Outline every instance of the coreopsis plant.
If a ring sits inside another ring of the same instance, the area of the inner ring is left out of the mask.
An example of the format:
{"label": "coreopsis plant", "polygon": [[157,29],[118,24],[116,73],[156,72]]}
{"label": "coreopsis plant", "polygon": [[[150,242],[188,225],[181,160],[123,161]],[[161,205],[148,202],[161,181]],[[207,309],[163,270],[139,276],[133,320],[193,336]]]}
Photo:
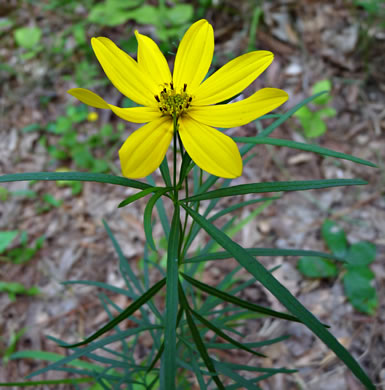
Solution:
{"label": "coreopsis plant", "polygon": [[176,54],[174,68],[171,74],[167,61],[155,42],[150,38],[136,32],[138,44],[138,57],[136,61],[116,46],[112,41],[105,37],[93,38],[91,42],[96,56],[110,81],[121,93],[141,106],[132,108],[121,108],[107,103],[102,98],[91,91],[79,87],[67,91],[84,103],[96,108],[109,109],[124,120],[137,123],[148,123],[128,137],[119,152],[123,176],[130,178],[142,178],[152,173],[161,163],[174,135],[178,134],[188,155],[201,169],[215,176],[226,178],[234,178],[242,175],[242,159],[234,140],[212,127],[229,128],[246,124],[278,107],[288,99],[287,93],[279,89],[265,88],[256,92],[250,97],[238,102],[229,104],[218,104],[240,93],[254,81],[273,61],[273,53],[261,50],[245,54],[232,60],[205,80],[212,61],[214,49],[214,35],[212,26],[205,20],[200,20],[190,27],[181,41]]}
{"label": "coreopsis plant", "polygon": [[[257,389],[260,381],[272,375],[293,372],[285,369],[268,369],[263,376],[247,379],[236,371],[264,372],[263,368],[222,361],[208,350],[237,348],[263,359],[265,355],[255,350],[264,343],[243,343],[233,325],[250,313],[296,322],[300,326],[306,326],[330,348],[368,389],[374,389],[373,384],[357,362],[320,321],[301,304],[258,260],[255,256],[318,256],[340,260],[334,255],[307,250],[267,248],[244,248],[225,233],[228,225],[218,226],[214,223],[218,218],[244,206],[260,203],[259,211],[278,198],[273,196],[244,201],[214,213],[217,202],[223,197],[291,191],[367,184],[361,179],[341,179],[256,183],[231,185],[231,179],[217,183],[219,178],[232,179],[241,176],[246,153],[259,144],[283,146],[347,160],[373,167],[372,163],[359,158],[313,145],[269,137],[274,130],[300,108],[322,93],[317,94],[305,100],[282,115],[275,115],[276,120],[254,137],[230,137],[215,128],[229,128],[243,125],[262,117],[288,100],[287,92],[274,88],[264,88],[237,102],[226,103],[250,85],[273,62],[273,54],[264,50],[248,53],[234,59],[206,78],[213,58],[214,38],[212,26],[205,20],[199,20],[188,29],[178,46],[172,73],[166,59],[152,39],[137,32],[138,50],[136,61],[105,37],[93,38],[91,42],[95,54],[108,78],[121,93],[140,106],[123,109],[109,103],[93,92],[82,88],[71,89],[69,93],[84,103],[99,109],[109,109],[126,121],[144,124],[126,139],[119,151],[123,177],[103,174],[72,172],[45,172],[3,175],[0,182],[23,180],[55,180],[88,181],[125,186],[141,190],[119,203],[121,208],[147,195],[151,195],[144,212],[144,228],[146,236],[145,258],[149,250],[158,255],[162,252],[152,234],[152,214],[156,205],[167,243],[167,269],[154,265],[165,276],[153,285],[149,286],[150,260],[143,262],[143,277],[136,277],[106,222],[105,226],[119,257],[120,269],[127,285],[127,290],[118,290],[133,300],[127,308],[119,308],[121,313],[85,340],[72,344],[56,339],[59,345],[73,351],[69,356],[56,356],[53,363],[32,373],[30,377],[52,370],[65,370],[81,376],[70,383],[93,382],[102,388],[115,389],[125,384],[128,389],[142,388],[167,390],[191,388],[194,380],[202,389]],[[273,294],[288,311],[280,312],[244,300],[236,296],[235,269],[215,287],[201,282],[202,262],[234,258],[251,276],[251,282],[259,282]],[[133,351],[142,332],[152,339],[152,346],[141,362],[135,357]],[[204,247],[192,252],[190,246],[202,229],[213,239]],[[162,312],[153,299],[165,288],[165,308]],[[157,186],[150,175],[159,167],[165,186]],[[117,326],[129,316],[137,326],[122,330]],[[173,204],[171,224],[164,203],[167,197]],[[172,142],[173,152],[171,175],[166,152]],[[117,341],[123,342],[121,352],[106,346]],[[104,366],[78,361],[83,355],[90,361],[102,362]],[[94,282],[95,286],[117,291],[116,287]],[[110,316],[108,305],[117,306],[103,298],[102,302]],[[213,251],[213,241],[224,250]],[[181,167],[176,166],[178,152],[181,156]],[[208,339],[208,330],[215,334],[215,339]],[[18,352],[18,357],[32,355],[25,352]],[[214,310],[224,302],[228,304],[225,308]],[[105,332],[115,329],[116,333],[106,336]],[[246,144],[239,150],[235,142]],[[126,343],[128,337],[134,337],[134,342]],[[147,177],[148,183],[135,179]],[[271,344],[282,339],[265,341]],[[133,315],[139,309],[141,316]]]}

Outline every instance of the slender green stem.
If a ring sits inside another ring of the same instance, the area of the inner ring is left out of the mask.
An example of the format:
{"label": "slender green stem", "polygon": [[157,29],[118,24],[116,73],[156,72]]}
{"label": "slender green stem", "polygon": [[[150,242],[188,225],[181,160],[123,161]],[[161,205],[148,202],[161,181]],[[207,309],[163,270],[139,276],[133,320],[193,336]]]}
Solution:
{"label": "slender green stem", "polygon": [[[189,231],[185,240],[184,241],[184,245],[180,258],[183,259],[185,258],[187,251],[189,247],[189,243],[193,228],[196,222],[193,220],[190,226]],[[203,180],[203,172],[200,168],[199,186],[202,186]],[[196,206],[195,211],[199,212],[200,201],[198,201],[197,203],[196,201]],[[185,232],[183,232],[182,239],[184,239],[184,236]]]}
{"label": "slender green stem", "polygon": [[177,177],[176,167],[177,163],[177,141],[178,133],[177,135],[178,127],[177,118],[175,115],[173,118],[174,131],[173,138],[174,149],[173,147],[173,176],[174,196],[174,204],[177,208],[176,204],[178,200],[178,196],[177,181],[176,177]]}

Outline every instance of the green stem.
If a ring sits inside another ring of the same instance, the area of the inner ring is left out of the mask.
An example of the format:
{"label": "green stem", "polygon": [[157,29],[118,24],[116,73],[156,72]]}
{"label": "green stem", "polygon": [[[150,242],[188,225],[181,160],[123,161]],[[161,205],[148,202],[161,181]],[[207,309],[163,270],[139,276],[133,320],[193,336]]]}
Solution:
{"label": "green stem", "polygon": [[178,194],[177,181],[176,176],[177,178],[177,172],[176,168],[177,162],[177,137],[178,127],[177,118],[175,115],[173,118],[174,131],[173,134],[173,147],[174,145],[173,152],[173,177],[174,197],[174,203],[175,207],[176,207],[178,199]]}

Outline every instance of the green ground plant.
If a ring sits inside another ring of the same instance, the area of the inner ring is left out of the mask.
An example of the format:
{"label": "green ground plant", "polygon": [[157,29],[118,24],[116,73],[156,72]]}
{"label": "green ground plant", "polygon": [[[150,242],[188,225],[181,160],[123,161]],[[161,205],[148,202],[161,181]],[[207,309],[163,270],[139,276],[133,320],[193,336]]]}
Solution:
{"label": "green ground plant", "polygon": [[333,221],[326,219],[323,224],[321,230],[321,234],[326,245],[338,261],[317,256],[315,257],[300,258],[298,262],[298,268],[301,273],[307,277],[312,278],[332,278],[342,275],[345,293],[348,299],[357,311],[374,316],[378,305],[378,297],[374,286],[375,276],[373,272],[370,268],[370,264],[375,260],[376,254],[376,248],[374,244],[366,241],[360,241],[353,244],[348,243],[345,232]]}
{"label": "green ground plant", "polygon": [[[29,262],[42,247],[45,239],[44,235],[38,238],[32,243],[29,243],[28,237],[28,233],[25,231],[17,231],[0,231],[0,262],[5,261],[10,262],[14,264],[23,264]],[[14,240],[19,236],[18,242],[16,246],[14,244]]]}
{"label": "green ground plant", "polygon": [[[293,370],[282,368],[266,368],[220,361],[211,353],[211,349],[240,349],[264,359],[260,347],[282,341],[287,337],[244,343],[236,326],[252,316],[263,317],[270,316],[308,326],[350,369],[368,389],[374,389],[372,383],[351,355],[312,314],[305,309],[273,275],[274,270],[267,270],[254,256],[313,256],[337,260],[337,255],[306,250],[266,248],[242,248],[226,234],[234,227],[234,218],[216,227],[215,220],[253,203],[264,202],[274,199],[258,198],[231,206],[212,215],[211,211],[222,197],[252,193],[257,194],[326,188],[332,186],[358,185],[366,183],[359,179],[318,180],[232,185],[231,180],[218,181],[217,177],[203,174],[182,150],[182,163],[178,180],[173,182],[165,159],[160,168],[166,186],[156,186],[154,180],[149,176],[149,184],[121,177],[96,173],[66,172],[27,173],[1,176],[0,182],[24,180],[43,180],[90,181],[126,186],[139,189],[138,193],[122,201],[119,207],[124,207],[144,196],[151,195],[144,212],[144,228],[147,240],[141,265],[143,271],[140,277],[135,274],[107,223],[103,222],[119,259],[119,268],[126,285],[123,289],[105,283],[80,280],[69,281],[64,284],[87,284],[129,297],[133,302],[126,308],[118,307],[105,293],[98,296],[110,319],[108,323],[83,341],[72,344],[47,336],[60,346],[72,351],[69,355],[46,356],[43,351],[20,351],[11,355],[10,359],[31,357],[51,361],[48,366],[33,373],[28,378],[53,370],[66,371],[80,377],[56,381],[28,381],[22,385],[72,383],[75,387],[81,383],[89,383],[88,389],[114,389],[125,383],[128,389],[154,389],[158,387],[183,389],[189,386],[190,374],[194,374],[201,389],[224,388],[223,377],[233,383],[225,388],[236,389],[240,387],[255,389],[260,381],[279,373],[291,374]],[[325,156],[345,159],[369,166],[374,164],[358,158],[317,146],[268,137],[271,133],[301,107],[320,95],[310,97],[283,115],[275,116],[275,121],[255,137],[234,137],[240,143],[248,142],[240,149],[243,157],[257,144],[269,144],[309,151]],[[254,304],[237,297],[237,293],[256,281],[260,282],[282,302],[289,312],[278,312],[266,307]],[[197,274],[208,261],[221,261],[233,256],[240,264],[215,287],[197,280]],[[190,228],[174,216],[170,225],[163,196],[171,195],[184,184],[190,171],[194,186],[177,202],[194,221]],[[155,243],[152,237],[153,212],[155,206],[167,241],[166,269],[158,261],[164,243]],[[141,362],[135,361],[133,350],[138,346],[140,335],[144,332],[152,338],[152,346]],[[211,237],[206,246],[189,255],[188,249],[201,230],[206,231]],[[250,273],[250,279],[238,284],[236,274],[243,267]],[[149,275],[156,269],[162,278],[151,286]],[[166,299],[166,312],[160,311],[154,297]],[[125,329],[119,325],[128,317],[137,327]],[[241,370],[256,374],[253,379],[247,379],[236,371]],[[118,340],[121,344],[121,351],[111,349],[108,345]],[[177,387],[164,387],[164,379],[173,383],[178,379]],[[172,260],[175,255],[181,259],[177,268]],[[222,252],[213,247],[217,243],[222,247]],[[111,309],[119,311],[117,316],[112,316]],[[138,317],[132,315],[138,310],[142,314]],[[179,240],[184,229],[183,241]],[[176,288],[176,295],[169,291]],[[85,356],[88,361],[78,360]],[[2,385],[16,385],[10,382]]]}
{"label": "green ground plant", "polygon": [[324,134],[327,130],[326,118],[331,118],[336,116],[336,110],[327,104],[331,102],[332,98],[329,94],[332,88],[331,80],[321,80],[312,86],[312,95],[323,91],[327,91],[327,94],[320,95],[317,99],[313,100],[312,104],[314,105],[315,109],[311,109],[307,106],[304,106],[294,114],[301,124],[305,135],[308,138],[317,138]]}
{"label": "green ground plant", "polygon": [[[94,127],[97,131],[90,135],[82,135],[79,129],[86,122],[89,115],[89,109],[82,105],[75,106],[71,105],[66,108],[66,114],[58,117],[55,121],[49,123],[41,137],[40,142],[47,150],[53,160],[62,164],[69,164],[73,162],[77,169],[84,169],[93,172],[106,172],[110,171],[112,154],[116,147],[117,142],[119,142],[124,127],[121,123],[115,130],[111,124],[105,124],[98,131],[96,121]],[[98,154],[103,157],[97,157]]]}
{"label": "green ground plant", "polygon": [[[88,172],[33,172],[0,176],[0,182],[24,181],[93,182],[102,185],[117,185],[139,191],[120,202],[117,207],[127,207],[142,198],[149,197],[143,213],[143,224],[146,241],[139,276],[127,259],[107,222],[103,222],[110,241],[116,252],[119,270],[125,284],[124,288],[98,281],[80,280],[63,281],[63,285],[87,285],[103,291],[99,294],[95,293],[108,317],[108,322],[88,336],[77,332],[70,341],[48,336],[64,353],[58,354],[32,350],[15,352],[9,355],[9,359],[30,358],[47,361],[48,365],[29,374],[25,381],[1,383],[3,387],[70,384],[77,389],[83,382],[88,389],[143,389],[180,390],[189,389],[195,380],[201,389],[260,389],[264,380],[274,375],[292,373],[296,370],[284,368],[267,368],[262,364],[240,364],[222,358],[215,351],[241,351],[259,359],[264,359],[263,347],[286,340],[287,335],[265,340],[245,341],[240,327],[250,318],[262,319],[269,317],[305,326],[331,350],[367,389],[375,389],[371,380],[347,349],[332,335],[327,324],[322,323],[298,301],[274,275],[275,269],[268,269],[258,260],[259,256],[314,256],[338,260],[335,254],[308,250],[281,248],[244,248],[233,239],[242,226],[273,201],[288,191],[318,190],[339,186],[360,186],[368,183],[361,179],[300,180],[238,184],[231,179],[221,179],[200,169],[186,150],[180,135],[177,110],[189,109],[190,103],[187,86],[180,85],[176,95],[173,83],[168,80],[169,85],[151,100],[164,103],[155,114],[161,116],[152,121],[156,125],[167,120],[172,124],[172,163],[165,157],[159,167],[162,183],[152,174],[143,181],[106,173],[108,165],[104,158],[98,160],[92,152],[104,143],[121,141],[121,134],[110,126],[93,135],[80,138],[73,128],[83,122],[88,114],[81,106],[68,107],[67,112],[48,126],[49,135],[42,141],[54,161],[73,161],[75,166]],[[233,154],[241,161],[233,159],[238,167],[246,166],[254,155],[247,154],[258,145],[272,145],[307,151],[372,167],[377,165],[365,160],[314,145],[269,137],[275,130],[305,105],[325,95],[320,91],[284,113],[258,118],[260,132],[255,137],[230,137],[243,146]],[[285,310],[279,311],[244,300],[238,293],[254,283],[261,283],[282,305]],[[226,260],[232,258],[238,263],[220,282],[214,285],[202,282],[200,276],[209,262]],[[217,211],[216,207],[222,198],[250,195],[254,198]],[[136,18],[144,22],[165,4],[161,1],[158,6],[135,8]],[[96,107],[107,108],[105,102],[95,94],[76,88],[75,92]],[[30,380],[49,371],[67,372],[70,378],[58,380]],[[234,211],[250,205],[257,206],[248,218],[239,221],[232,215]],[[267,87],[262,102],[282,102],[283,90],[278,98],[276,89]],[[158,241],[153,238],[154,213],[155,207],[164,237]],[[106,292],[122,295],[131,302],[127,307],[120,307]],[[127,79],[118,79],[127,68],[123,66],[111,76],[125,89]],[[174,15],[180,19],[167,27],[182,29],[181,16]],[[140,353],[143,337],[150,340],[144,354]],[[108,43],[100,39],[95,41],[102,53]],[[194,107],[204,115],[205,108],[216,108],[210,104]],[[196,250],[193,245],[198,236],[206,239]],[[200,21],[199,32],[208,30],[208,21]],[[237,275],[239,271],[249,274],[249,279],[240,281]],[[107,0],[94,5],[111,4],[104,12],[111,12],[113,1]],[[234,118],[245,114],[245,110],[234,109]],[[267,118],[276,120],[264,127],[261,121]],[[159,130],[159,125],[154,127],[144,142]],[[222,81],[213,87],[220,95]],[[172,2],[171,13],[182,3]],[[207,42],[207,48],[214,44],[214,35]],[[199,59],[201,54],[196,46],[195,57]],[[143,105],[136,113],[151,108]],[[145,73],[134,65],[131,70]],[[145,160],[147,169],[154,162]],[[157,21],[151,20],[160,33]],[[134,326],[127,327],[127,318]],[[134,168],[143,166],[139,160]],[[243,67],[236,68],[238,76]],[[243,77],[236,80],[243,85]],[[50,0],[58,5],[61,0]]]}

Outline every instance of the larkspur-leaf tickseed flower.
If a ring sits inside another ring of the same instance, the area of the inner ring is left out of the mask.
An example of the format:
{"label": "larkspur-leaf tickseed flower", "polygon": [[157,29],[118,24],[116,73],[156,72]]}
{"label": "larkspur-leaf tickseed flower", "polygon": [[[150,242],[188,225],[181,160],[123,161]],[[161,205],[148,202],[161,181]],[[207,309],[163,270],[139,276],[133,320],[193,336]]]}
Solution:
{"label": "larkspur-leaf tickseed flower", "polygon": [[237,95],[253,82],[273,61],[273,53],[263,50],[251,52],[235,58],[204,80],[212,61],[214,49],[214,35],[212,26],[205,20],[199,20],[189,28],[180,42],[175,59],[173,74],[171,74],[167,61],[155,42],[147,36],[135,32],[138,43],[137,62],[106,37],[92,38],[91,43],[96,56],[110,81],[123,95],[142,106],[130,108],[122,108],[109,104],[99,96],[87,89],[77,88],[67,91],[84,103],[96,108],[110,109],[118,116],[127,121],[146,124],[131,134],[124,143],[119,152],[123,176],[130,178],[139,178],[147,176],[159,167],[172,140],[174,129],[174,117],[177,121],[177,130],[184,146],[193,161],[202,169],[216,176],[227,178],[234,178],[242,175],[242,160],[234,140],[213,127],[229,128],[243,125],[275,109],[288,99],[287,93],[277,88],[263,88],[244,100],[228,104],[217,104]]}

